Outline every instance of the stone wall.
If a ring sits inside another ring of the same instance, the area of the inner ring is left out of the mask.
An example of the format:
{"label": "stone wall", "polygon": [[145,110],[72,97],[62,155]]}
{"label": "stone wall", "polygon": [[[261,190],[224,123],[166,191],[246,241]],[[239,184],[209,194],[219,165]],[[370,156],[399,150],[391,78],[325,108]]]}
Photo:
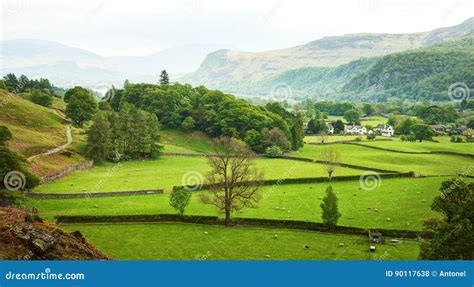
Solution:
{"label": "stone wall", "polygon": [[94,163],[93,161],[88,161],[81,164],[77,165],[70,166],[52,175],[46,176],[41,178],[41,183],[48,183],[64,176],[74,171],[87,169],[92,167]]}

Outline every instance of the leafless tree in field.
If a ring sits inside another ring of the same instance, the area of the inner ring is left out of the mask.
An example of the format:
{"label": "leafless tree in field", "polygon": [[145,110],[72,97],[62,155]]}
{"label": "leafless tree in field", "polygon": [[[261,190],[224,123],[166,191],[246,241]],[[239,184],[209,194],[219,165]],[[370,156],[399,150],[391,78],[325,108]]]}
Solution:
{"label": "leafless tree in field", "polygon": [[263,181],[263,174],[253,167],[253,159],[254,153],[248,149],[247,145],[241,141],[233,138],[226,137],[222,137],[214,140],[214,150],[215,156],[209,158],[209,163],[212,169],[207,175],[207,179],[210,187],[209,193],[202,193],[200,198],[203,203],[216,206],[220,211],[225,213],[225,224],[228,225],[232,224],[231,215],[233,211],[239,211],[247,207],[251,208],[256,207],[261,197],[260,192]]}
{"label": "leafless tree in field", "polygon": [[331,181],[332,177],[332,175],[336,169],[340,160],[340,154],[337,149],[333,147],[324,148],[321,154],[321,159],[326,165],[326,170],[328,174],[329,181]]}
{"label": "leafless tree in field", "polygon": [[328,137],[328,135],[325,131],[321,131],[319,134],[320,140],[323,145],[326,141]]}

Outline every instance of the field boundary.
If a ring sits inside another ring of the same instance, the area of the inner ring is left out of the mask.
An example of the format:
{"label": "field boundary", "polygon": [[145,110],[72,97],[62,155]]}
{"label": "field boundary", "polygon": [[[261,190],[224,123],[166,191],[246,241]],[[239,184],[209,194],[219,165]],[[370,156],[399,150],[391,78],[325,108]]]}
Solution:
{"label": "field boundary", "polygon": [[[429,238],[433,235],[424,231],[408,230],[373,228],[365,228],[346,226],[338,226],[333,230],[329,230],[323,223],[306,221],[248,218],[233,217],[233,226],[242,227],[248,226],[253,227],[300,230],[322,232],[337,234],[368,236],[369,230],[381,232],[383,236],[399,238]],[[183,223],[194,224],[217,225],[224,225],[224,220],[216,216],[204,216],[190,215],[180,216],[176,214],[157,214],[155,215],[146,214],[142,215],[122,215],[100,216],[85,215],[81,216],[55,216],[56,222],[60,224],[105,223],[152,223],[156,222],[169,223]]]}
{"label": "field boundary", "polygon": [[92,193],[94,192],[86,193],[66,193],[68,194],[62,193],[63,194],[55,193],[48,193],[26,192],[24,194],[25,196],[33,198],[52,199],[76,198],[83,198],[106,197],[118,197],[123,196],[146,195],[161,194],[165,191],[162,189],[153,189],[149,190],[140,190],[126,191],[108,192],[104,192]]}
{"label": "field boundary", "polygon": [[[327,182],[347,181],[360,180],[363,175],[349,175],[347,176],[335,176],[329,181],[329,177],[321,177],[299,178],[289,178],[271,179],[263,180],[263,185],[274,185],[295,184],[314,183]],[[386,173],[378,174],[379,178],[383,179],[394,178],[415,178],[415,173],[411,171],[409,172],[401,173]],[[195,189],[195,191],[204,190],[209,189],[210,185],[208,184],[202,184]],[[183,188],[186,186],[173,186],[173,189]],[[245,182],[245,184],[252,183],[250,182]]]}
{"label": "field boundary", "polygon": [[277,158],[292,160],[302,161],[316,163],[326,165],[334,165],[349,168],[362,170],[369,171],[373,171],[383,173],[400,173],[402,172],[392,170],[388,170],[376,168],[367,167],[363,166],[355,165],[343,163],[338,163],[307,158],[290,156],[281,156]]}
{"label": "field boundary", "polygon": [[[347,140],[337,141],[321,143],[313,142],[305,142],[305,144],[314,145],[326,145],[339,144],[352,143],[356,143],[361,141],[359,140],[355,140],[355,139],[353,140]],[[393,139],[375,139],[375,141],[393,141]]]}
{"label": "field boundary", "polygon": [[41,183],[48,183],[64,176],[74,171],[79,170],[83,170],[91,168],[94,164],[94,161],[91,160],[77,165],[73,165],[66,168],[52,175],[45,176],[41,178]]}
{"label": "field boundary", "polygon": [[406,154],[441,154],[459,156],[474,158],[474,154],[462,153],[447,151],[438,151],[418,152],[414,152],[397,150],[379,147],[373,146],[368,145],[360,143],[354,143],[345,143],[348,144],[364,147],[391,152]]}

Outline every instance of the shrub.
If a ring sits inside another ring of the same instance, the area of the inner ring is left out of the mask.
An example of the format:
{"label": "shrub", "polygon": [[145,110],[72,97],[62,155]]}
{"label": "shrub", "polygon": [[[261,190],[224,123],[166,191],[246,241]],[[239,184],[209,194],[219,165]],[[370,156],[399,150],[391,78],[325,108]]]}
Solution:
{"label": "shrub", "polygon": [[186,131],[192,130],[195,126],[195,122],[193,118],[189,116],[183,120],[183,121],[181,125],[183,129],[188,130]]}
{"label": "shrub", "polygon": [[376,137],[376,134],[374,133],[370,134],[367,135],[367,140],[372,141],[374,141]]}
{"label": "shrub", "polygon": [[53,97],[49,94],[38,90],[33,90],[30,96],[30,100],[34,103],[45,107],[49,107],[51,106],[53,101]]}
{"label": "shrub", "polygon": [[362,141],[362,137],[358,136],[360,137],[356,137],[355,140],[355,141],[359,142]]}
{"label": "shrub", "polygon": [[169,200],[170,206],[177,210],[180,216],[183,216],[184,214],[185,209],[189,203],[192,195],[191,191],[183,187],[179,188],[173,188],[173,192],[170,194],[170,198]]}
{"label": "shrub", "polygon": [[283,155],[283,152],[281,148],[277,146],[271,146],[273,147],[269,147],[266,149],[266,153],[265,153],[267,157],[274,158],[281,157],[279,156]]}

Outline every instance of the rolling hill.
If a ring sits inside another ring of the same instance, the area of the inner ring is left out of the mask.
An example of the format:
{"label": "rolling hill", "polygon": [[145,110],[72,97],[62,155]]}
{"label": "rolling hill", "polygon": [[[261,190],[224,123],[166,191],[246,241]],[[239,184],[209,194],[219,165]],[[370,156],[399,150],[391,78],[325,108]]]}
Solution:
{"label": "rolling hill", "polygon": [[[13,139],[8,142],[9,148],[27,158],[44,152],[66,143],[66,132],[69,122],[62,116],[62,111],[43,107],[33,103],[19,96],[0,90],[0,124],[5,126],[13,133]],[[80,130],[73,128],[73,144],[61,152],[37,158],[27,166],[30,171],[40,177],[53,174],[69,166],[84,162],[86,160],[77,152],[84,146],[84,136]]]}
{"label": "rolling hill", "polygon": [[182,81],[196,85],[201,84],[213,88],[235,93],[250,94],[248,87],[254,84],[274,77],[286,71],[302,68],[329,67],[336,67],[362,58],[377,57],[408,50],[427,46],[460,38],[468,35],[472,35],[474,27],[474,18],[470,18],[457,26],[442,28],[428,32],[408,34],[355,34],[323,38],[306,44],[290,48],[256,53],[225,50],[220,50],[209,54],[196,72],[183,78]]}
{"label": "rolling hill", "polygon": [[448,91],[450,85],[460,82],[465,83],[472,88],[474,81],[474,37],[469,36],[462,39],[450,41],[443,43],[379,57],[363,58],[334,68],[322,67],[303,68],[286,71],[263,81],[247,84],[245,88],[255,94],[266,95],[270,94],[273,87],[281,83],[286,83],[291,86],[293,95],[297,98],[315,98],[335,100],[368,101],[385,101],[392,96],[400,99],[441,101],[449,99]]}

